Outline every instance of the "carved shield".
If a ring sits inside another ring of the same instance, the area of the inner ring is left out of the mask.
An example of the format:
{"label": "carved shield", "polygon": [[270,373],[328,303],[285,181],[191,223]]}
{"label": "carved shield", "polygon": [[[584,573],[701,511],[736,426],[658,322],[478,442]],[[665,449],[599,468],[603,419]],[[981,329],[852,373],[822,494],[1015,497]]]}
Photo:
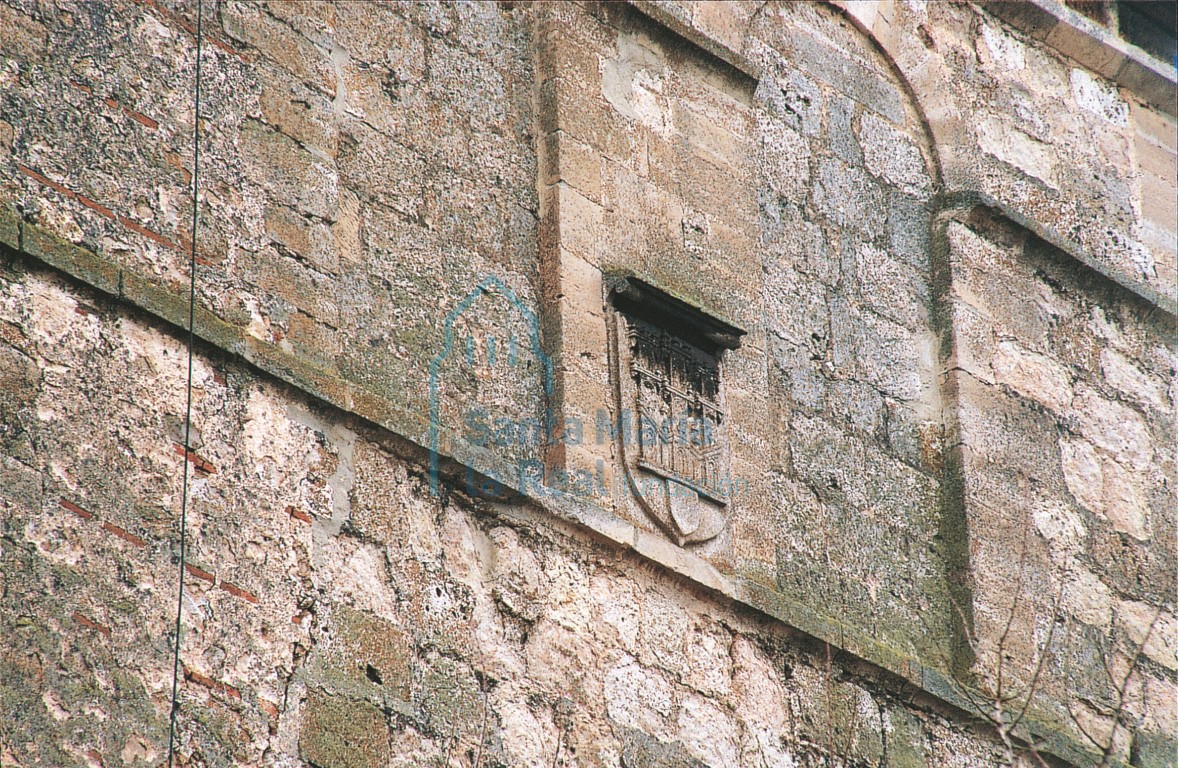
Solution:
{"label": "carved shield", "polygon": [[630,276],[612,282],[613,338],[611,348],[617,399],[615,438],[622,456],[628,484],[644,511],[678,544],[699,543],[717,536],[723,529],[732,513],[729,467],[728,419],[723,406],[720,355],[737,344],[741,332]]}

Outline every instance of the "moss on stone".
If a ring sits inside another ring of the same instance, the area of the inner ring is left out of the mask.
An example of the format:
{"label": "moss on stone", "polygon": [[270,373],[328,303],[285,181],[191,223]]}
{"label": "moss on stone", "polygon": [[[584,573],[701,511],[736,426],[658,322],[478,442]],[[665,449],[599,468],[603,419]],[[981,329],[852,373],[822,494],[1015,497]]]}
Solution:
{"label": "moss on stone", "polygon": [[118,266],[87,249],[74,244],[55,234],[34,224],[24,221],[21,242],[22,250],[108,294],[118,295],[120,291],[121,270]]}
{"label": "moss on stone", "polygon": [[306,703],[299,743],[300,756],[317,768],[379,768],[387,764],[391,756],[388,727],[383,713],[370,704],[312,691]]}
{"label": "moss on stone", "polygon": [[7,202],[0,202],[0,243],[14,249],[20,249],[20,217],[14,206]]}

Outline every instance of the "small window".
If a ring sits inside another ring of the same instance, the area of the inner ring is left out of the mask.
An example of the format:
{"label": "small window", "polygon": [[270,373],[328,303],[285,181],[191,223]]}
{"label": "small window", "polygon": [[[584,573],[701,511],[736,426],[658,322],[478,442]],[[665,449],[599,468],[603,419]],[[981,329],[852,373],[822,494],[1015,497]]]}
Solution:
{"label": "small window", "polygon": [[1175,27],[1178,22],[1178,4],[1171,0],[1120,0],[1117,5],[1118,27],[1120,35],[1128,42],[1163,60],[1168,64],[1175,65],[1175,60],[1178,55],[1178,32]]}
{"label": "small window", "polygon": [[1067,6],[1103,25],[1109,24],[1108,4],[1105,0],[1067,0]]}

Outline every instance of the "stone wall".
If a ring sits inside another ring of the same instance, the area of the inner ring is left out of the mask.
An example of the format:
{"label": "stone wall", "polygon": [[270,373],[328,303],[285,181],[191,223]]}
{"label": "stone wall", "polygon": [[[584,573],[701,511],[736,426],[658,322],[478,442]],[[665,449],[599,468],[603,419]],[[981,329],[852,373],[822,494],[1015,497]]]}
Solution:
{"label": "stone wall", "polygon": [[[997,743],[974,732],[951,710],[869,666],[661,571],[530,504],[502,505],[431,496],[419,450],[203,346],[195,358],[194,422],[200,427],[192,466],[178,751],[192,765],[426,766],[479,765],[687,766],[822,765],[831,751],[861,765],[989,764],[996,759]],[[187,362],[183,335],[78,284],[9,256],[0,278],[5,336],[3,549],[3,758],[6,765],[160,764],[166,752],[177,578],[175,530],[184,450],[177,450]]]}
{"label": "stone wall", "polygon": [[[1049,0],[1023,4],[694,2],[568,3],[206,2],[203,14],[193,433],[184,435],[197,6],[152,0],[108,4],[5,2],[0,5],[0,383],[0,713],[0,766],[158,764],[166,759],[178,589],[181,468],[191,470],[177,746],[184,765],[694,766],[1095,764],[1168,765],[1178,744],[1178,621],[1175,610],[1175,72]],[[623,280],[654,290],[678,321],[736,330],[740,340],[713,351],[723,430],[715,459],[741,491],[679,500],[615,427],[643,402],[630,382]],[[524,437],[555,425],[559,440]]]}
{"label": "stone wall", "polygon": [[[1091,731],[1111,736],[1111,713],[1123,702],[1143,728],[1135,749],[1161,755],[1148,733],[1173,733],[1175,718],[1173,674],[1178,665],[1172,597],[1175,587],[1174,453],[1175,319],[1095,274],[1079,272],[1061,252],[981,212],[964,218],[947,220],[944,233],[955,279],[946,302],[957,338],[952,359],[959,406],[957,418],[971,559],[976,670],[993,690],[1004,675],[1009,691],[1041,690],[1060,720],[1076,719]],[[1128,760],[1131,744],[1126,731],[1114,750]],[[1131,668],[1136,670],[1125,696],[1117,691]],[[997,311],[1013,303],[1028,308],[1023,312]]]}

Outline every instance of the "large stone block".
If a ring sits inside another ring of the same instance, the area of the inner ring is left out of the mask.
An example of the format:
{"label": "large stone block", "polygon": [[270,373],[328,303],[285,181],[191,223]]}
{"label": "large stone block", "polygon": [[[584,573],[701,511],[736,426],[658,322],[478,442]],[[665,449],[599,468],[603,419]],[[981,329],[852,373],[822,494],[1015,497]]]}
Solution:
{"label": "large stone block", "polygon": [[388,726],[383,713],[367,702],[356,701],[312,691],[305,705],[303,722],[299,737],[299,755],[316,768],[384,768],[391,757]]}
{"label": "large stone block", "polygon": [[829,220],[841,226],[853,227],[869,237],[873,237],[884,230],[887,215],[886,196],[882,188],[861,169],[853,166],[846,166],[836,159],[828,158],[820,161],[817,176],[812,193],[814,204]]}
{"label": "large stone block", "polygon": [[44,54],[48,39],[48,33],[45,26],[16,8],[5,5],[0,8],[0,42],[0,47],[28,61],[38,61]]}
{"label": "large stone block", "polygon": [[257,183],[282,200],[289,200],[302,211],[330,221],[334,220],[338,206],[338,176],[333,168],[301,147],[295,140],[256,121],[250,120],[243,125],[241,140],[241,151],[247,174]]}
{"label": "large stone block", "polygon": [[920,149],[909,137],[907,133],[900,131],[868,112],[861,117],[858,137],[863,149],[864,163],[868,171],[888,183],[891,187],[920,200],[926,200],[931,193],[931,177],[924,157]]}
{"label": "large stone block", "polygon": [[1019,393],[1059,413],[1063,412],[1071,405],[1073,393],[1071,375],[1068,369],[1048,357],[1024,349],[1015,343],[1004,341],[997,344],[991,365],[996,383],[1007,386]]}
{"label": "large stone block", "polygon": [[351,694],[378,690],[397,697],[406,702],[410,699],[413,674],[413,656],[411,640],[407,631],[380,617],[341,605],[335,608],[332,623],[332,640],[326,646],[316,665],[317,674],[325,681],[346,684]]}
{"label": "large stone block", "polygon": [[289,26],[271,15],[265,8],[253,3],[235,2],[227,4],[222,15],[225,31],[229,36],[255,47],[300,81],[321,91],[329,97],[334,97],[336,90],[336,77],[328,52],[319,48]]}

